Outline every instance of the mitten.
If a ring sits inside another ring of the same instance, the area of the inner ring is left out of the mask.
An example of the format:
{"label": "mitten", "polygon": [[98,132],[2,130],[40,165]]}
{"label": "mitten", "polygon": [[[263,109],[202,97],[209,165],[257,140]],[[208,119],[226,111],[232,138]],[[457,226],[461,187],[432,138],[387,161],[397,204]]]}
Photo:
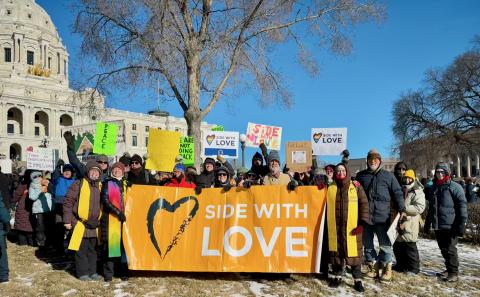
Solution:
{"label": "mitten", "polygon": [[202,191],[202,187],[200,186],[196,186],[195,189],[195,193],[196,195],[200,195]]}
{"label": "mitten", "polygon": [[357,235],[362,233],[364,229],[362,225],[358,225],[356,228],[351,231],[351,235]]}

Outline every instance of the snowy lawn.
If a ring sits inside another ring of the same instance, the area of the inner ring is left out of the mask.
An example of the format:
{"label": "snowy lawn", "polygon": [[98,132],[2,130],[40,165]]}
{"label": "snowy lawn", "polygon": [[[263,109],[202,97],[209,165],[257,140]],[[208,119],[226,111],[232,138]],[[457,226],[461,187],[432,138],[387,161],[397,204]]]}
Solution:
{"label": "snowy lawn", "polygon": [[[35,255],[35,249],[30,247],[20,247],[9,243],[8,249],[10,268],[10,283],[0,284],[0,296],[110,296],[114,297],[143,296],[251,296],[362,296],[353,290],[353,282],[349,274],[339,289],[329,289],[326,280],[320,280],[310,275],[293,275],[288,279],[273,274],[223,273],[171,273],[167,272],[147,273],[137,273],[126,282],[115,279],[112,283],[78,281],[73,275],[73,263],[68,259],[53,259],[49,257],[40,257]],[[391,283],[380,283],[366,278],[366,296],[449,296],[480,296],[480,248],[462,244],[458,244],[461,273],[461,281],[455,284],[449,284],[438,281],[435,276],[435,272],[444,270],[443,260],[435,240],[422,239],[418,243],[422,265],[421,273],[414,277],[396,273]]]}

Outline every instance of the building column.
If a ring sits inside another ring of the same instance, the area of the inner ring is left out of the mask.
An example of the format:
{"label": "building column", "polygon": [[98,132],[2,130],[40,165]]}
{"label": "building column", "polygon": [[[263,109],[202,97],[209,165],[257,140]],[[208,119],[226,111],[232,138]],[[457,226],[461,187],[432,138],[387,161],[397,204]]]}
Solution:
{"label": "building column", "polygon": [[457,178],[460,178],[461,176],[461,159],[459,155],[457,155]]}
{"label": "building column", "polygon": [[467,177],[471,177],[471,159],[469,154],[465,157],[467,157]]}

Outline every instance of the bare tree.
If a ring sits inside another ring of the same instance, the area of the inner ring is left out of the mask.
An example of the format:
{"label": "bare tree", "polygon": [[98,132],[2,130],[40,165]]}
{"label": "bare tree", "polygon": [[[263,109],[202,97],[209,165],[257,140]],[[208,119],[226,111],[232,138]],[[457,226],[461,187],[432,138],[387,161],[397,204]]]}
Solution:
{"label": "bare tree", "polygon": [[[394,124],[393,131],[400,145],[432,137],[441,138],[445,145],[470,148],[477,146],[480,142],[479,132],[480,124],[480,50],[477,46],[473,49],[464,53],[455,59],[446,69],[432,70],[427,72],[424,86],[421,90],[410,91],[402,95],[396,102],[393,109]],[[476,46],[480,45],[478,37],[474,42]]]}
{"label": "bare tree", "polygon": [[261,105],[280,103],[288,107],[293,101],[289,92],[283,83],[281,74],[275,66],[278,62],[270,59],[270,54],[276,45],[290,43],[296,45],[296,57],[309,73],[316,74],[319,68],[311,52],[326,45],[333,53],[348,54],[352,46],[347,36],[349,29],[360,22],[383,18],[384,14],[383,7],[370,0],[314,0],[306,1],[284,0],[224,0],[220,1],[204,0],[82,0],[76,8],[78,12],[74,29],[83,36],[82,53],[87,57],[94,57],[96,67],[91,78],[98,89],[105,93],[110,88],[127,88],[147,84],[160,78],[161,89],[178,103],[182,109],[188,126],[188,134],[195,139],[195,156],[200,156],[200,123],[221,98],[242,86],[258,91]]}

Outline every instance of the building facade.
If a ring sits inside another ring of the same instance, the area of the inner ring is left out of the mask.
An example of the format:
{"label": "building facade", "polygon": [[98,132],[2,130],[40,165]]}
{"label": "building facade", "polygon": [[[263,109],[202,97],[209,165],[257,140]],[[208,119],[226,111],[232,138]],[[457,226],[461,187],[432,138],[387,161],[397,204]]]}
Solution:
{"label": "building facade", "polygon": [[[149,127],[178,131],[186,136],[187,126],[185,119],[170,116],[164,112],[145,114],[106,108],[103,96],[94,96],[95,113],[89,107],[92,90],[75,91],[69,87],[69,55],[49,15],[33,0],[0,0],[0,156],[18,160],[25,160],[26,147],[45,145],[58,150],[64,158],[66,146],[61,134],[62,128],[93,123],[100,121],[124,120],[126,129],[127,150],[131,153],[145,154]],[[209,129],[214,126],[202,123],[202,129]]]}
{"label": "building facade", "polygon": [[[355,176],[358,172],[362,170],[367,169],[367,162],[366,158],[360,158],[356,159],[350,159],[348,163],[348,167],[350,172],[352,176]],[[382,168],[388,171],[393,172],[395,164],[399,162],[399,160],[394,158],[382,158],[382,160],[381,164]]]}

